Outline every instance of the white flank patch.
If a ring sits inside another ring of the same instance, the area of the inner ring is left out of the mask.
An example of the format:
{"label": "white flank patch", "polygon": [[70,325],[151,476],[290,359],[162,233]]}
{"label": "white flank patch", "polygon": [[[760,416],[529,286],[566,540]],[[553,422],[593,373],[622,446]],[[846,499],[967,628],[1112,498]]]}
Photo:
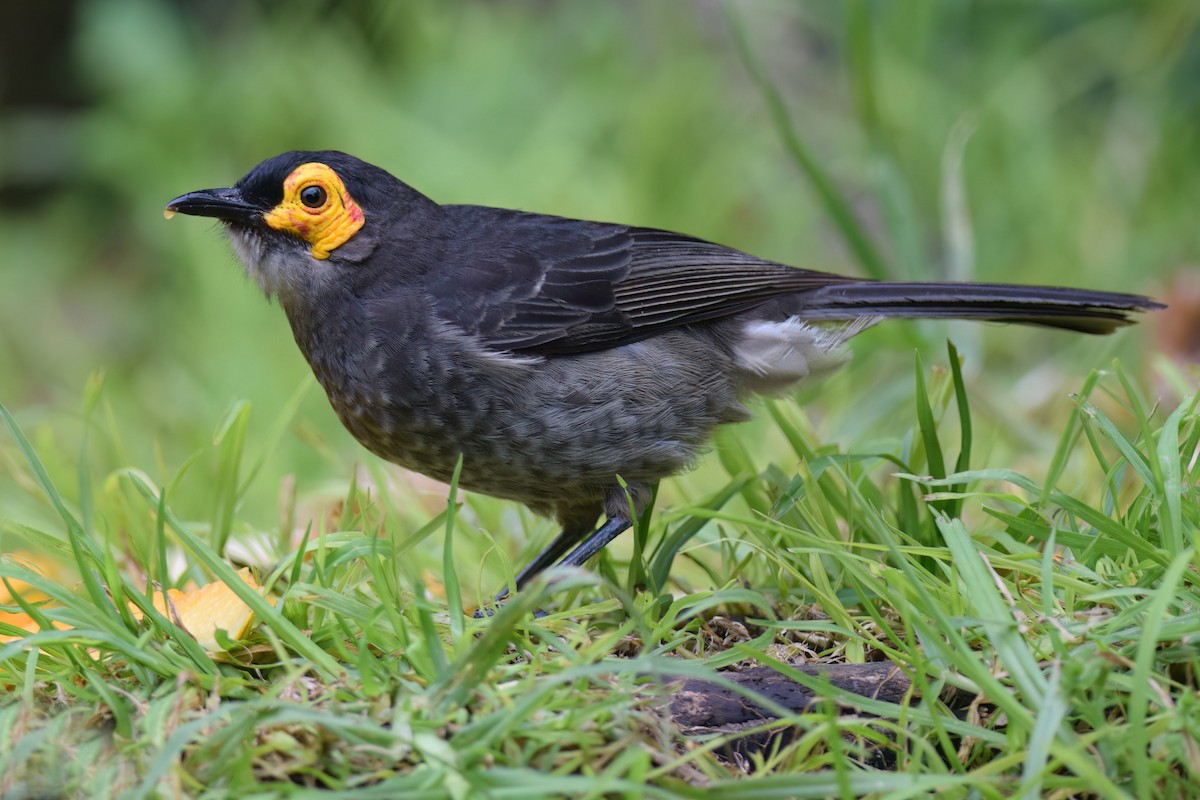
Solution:
{"label": "white flank patch", "polygon": [[746,324],[741,340],[735,345],[734,354],[739,367],[759,379],[752,381],[755,391],[769,391],[783,389],[806,378],[822,376],[839,368],[849,360],[850,353],[844,346],[846,341],[878,321],[879,317],[859,317],[843,325],[818,327],[795,317],[782,321],[754,321]]}

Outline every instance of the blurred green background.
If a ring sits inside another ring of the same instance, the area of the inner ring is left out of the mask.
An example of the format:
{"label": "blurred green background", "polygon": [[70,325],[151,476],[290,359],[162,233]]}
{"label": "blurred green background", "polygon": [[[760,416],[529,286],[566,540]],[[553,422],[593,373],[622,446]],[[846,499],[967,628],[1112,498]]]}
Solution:
{"label": "blurred green background", "polygon": [[[282,315],[246,280],[216,225],[193,219],[163,220],[162,205],[185,190],[229,185],[260,160],[290,148],[339,148],[378,164],[440,201],[490,204],[679,230],[801,266],[863,274],[863,268],[787,149],[737,48],[726,6],[713,2],[156,2],[152,0],[9,3],[0,43],[0,401],[12,409],[70,495],[85,426],[91,431],[88,461],[98,484],[117,467],[134,466],[167,484],[191,453],[201,453],[174,495],[184,514],[207,515],[215,466],[212,433],[233,402],[253,404],[247,457],[266,457],[238,514],[240,526],[269,529],[278,524],[277,496],[293,475],[301,499],[335,495],[368,456],[344,431],[313,386],[276,446],[269,438],[275,416],[309,375]],[[874,244],[889,276],[1072,284],[1169,295],[1200,253],[1200,51],[1196,39],[1198,2],[732,2],[749,49],[779,90],[799,135]],[[911,395],[913,347],[937,362],[949,335],[966,351],[973,390],[998,422],[1021,419],[1012,452],[1053,446],[1030,420],[1062,418],[1070,409],[1067,393],[1115,355],[1150,382],[1151,353],[1173,348],[1185,359],[1196,332],[1184,317],[1180,335],[1146,326],[1101,340],[1001,326],[886,325],[860,337],[854,364],[807,401],[823,436],[848,446],[888,435],[888,423]],[[0,501],[8,518],[44,517],[46,509],[24,489],[10,437],[0,434]],[[81,409],[90,374],[105,373],[101,406],[86,426]],[[736,430],[749,449],[770,453],[770,432],[753,424]],[[687,475],[684,494],[717,488]]]}

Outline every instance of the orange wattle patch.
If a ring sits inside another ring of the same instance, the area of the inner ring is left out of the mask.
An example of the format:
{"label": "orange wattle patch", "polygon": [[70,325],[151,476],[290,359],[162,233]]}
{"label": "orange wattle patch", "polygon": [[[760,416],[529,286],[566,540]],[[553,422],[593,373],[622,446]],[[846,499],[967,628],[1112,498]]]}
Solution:
{"label": "orange wattle patch", "polygon": [[[349,193],[339,175],[329,166],[316,162],[299,165],[285,180],[283,198],[279,205],[264,215],[264,221],[273,229],[293,234],[311,244],[310,254],[315,258],[323,260],[328,258],[330,253],[353,237],[365,223],[365,214]],[[319,187],[324,193],[324,200],[319,206],[311,207],[301,200],[302,191],[311,187]]]}

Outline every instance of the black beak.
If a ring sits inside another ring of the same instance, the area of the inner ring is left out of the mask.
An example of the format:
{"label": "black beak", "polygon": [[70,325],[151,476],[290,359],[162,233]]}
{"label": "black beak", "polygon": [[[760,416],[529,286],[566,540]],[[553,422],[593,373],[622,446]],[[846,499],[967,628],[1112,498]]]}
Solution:
{"label": "black beak", "polygon": [[219,188],[189,192],[170,201],[165,208],[165,214],[168,218],[175,213],[214,218],[246,224],[260,224],[265,210],[245,200],[239,188]]}

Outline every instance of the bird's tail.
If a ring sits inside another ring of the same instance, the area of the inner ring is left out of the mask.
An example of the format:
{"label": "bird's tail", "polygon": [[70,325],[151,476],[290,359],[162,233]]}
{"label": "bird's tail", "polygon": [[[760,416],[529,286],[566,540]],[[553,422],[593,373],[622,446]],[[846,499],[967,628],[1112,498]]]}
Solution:
{"label": "bird's tail", "polygon": [[806,320],[834,320],[870,316],[910,318],[952,318],[1039,325],[1095,334],[1105,334],[1135,321],[1131,314],[1165,307],[1145,296],[1084,290],[1071,288],[977,283],[903,283],[863,281],[831,285],[797,296],[800,306],[795,313]]}

